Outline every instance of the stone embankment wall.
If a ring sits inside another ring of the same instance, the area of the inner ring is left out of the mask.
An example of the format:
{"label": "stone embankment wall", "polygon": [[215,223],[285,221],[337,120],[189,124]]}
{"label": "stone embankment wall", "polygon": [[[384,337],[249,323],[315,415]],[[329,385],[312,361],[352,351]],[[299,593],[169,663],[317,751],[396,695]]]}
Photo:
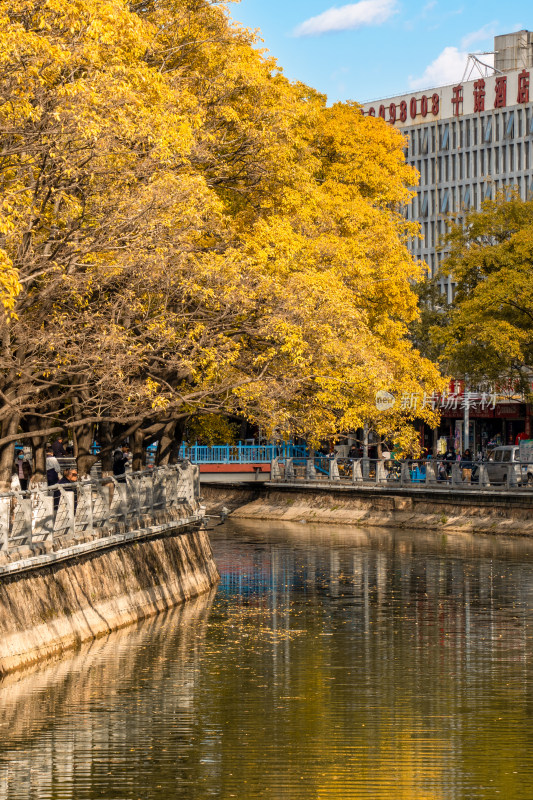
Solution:
{"label": "stone embankment wall", "polygon": [[371,527],[405,528],[460,532],[533,536],[533,494],[516,492],[488,492],[469,490],[434,490],[423,488],[358,487],[327,484],[322,487],[314,485],[277,485],[258,486],[252,494],[248,487],[241,489],[234,485],[201,487],[208,513],[215,513],[225,504],[234,518],[344,524]]}
{"label": "stone embankment wall", "polygon": [[7,673],[167,609],[210,590],[219,578],[207,532],[199,529],[200,521],[184,514],[182,518],[166,524],[74,544],[60,553],[49,553],[4,567],[0,580],[0,676]]}

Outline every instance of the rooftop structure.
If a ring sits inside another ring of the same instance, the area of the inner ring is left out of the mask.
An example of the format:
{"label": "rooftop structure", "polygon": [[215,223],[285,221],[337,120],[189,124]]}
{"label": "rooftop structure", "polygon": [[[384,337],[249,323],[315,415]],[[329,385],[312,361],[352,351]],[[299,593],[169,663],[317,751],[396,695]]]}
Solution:
{"label": "rooftop structure", "polygon": [[[482,201],[507,188],[516,187],[523,199],[533,194],[533,90],[530,79],[533,68],[533,32],[520,31],[515,33],[494,37],[493,67],[490,61],[493,54],[482,54],[470,57],[463,80],[459,83],[406,94],[364,104],[362,108],[366,115],[381,117],[402,131],[407,138],[406,161],[421,173],[416,196],[407,210],[407,217],[420,223],[423,238],[411,240],[410,248],[414,256],[425,261],[434,276],[438,270],[444,254],[437,250],[440,237],[446,232],[448,215],[480,208]],[[441,285],[451,301],[454,290],[453,279],[443,279]]]}

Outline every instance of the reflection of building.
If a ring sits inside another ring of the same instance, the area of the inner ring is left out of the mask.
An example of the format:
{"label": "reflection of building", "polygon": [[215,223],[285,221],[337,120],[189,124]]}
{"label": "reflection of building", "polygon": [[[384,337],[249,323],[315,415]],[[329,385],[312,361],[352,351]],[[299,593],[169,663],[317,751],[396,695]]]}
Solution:
{"label": "reflection of building", "polygon": [[[413,254],[428,263],[433,275],[437,270],[443,255],[436,250],[439,238],[446,230],[446,217],[451,213],[471,208],[479,209],[483,199],[494,198],[496,191],[515,185],[525,200],[533,188],[533,86],[530,81],[533,64],[533,33],[522,31],[495,38],[494,69],[485,67],[477,58],[472,60],[468,79],[455,85],[416,92],[362,105],[366,115],[380,116],[401,130],[408,138],[406,160],[420,172],[420,181],[416,196],[407,213],[408,218],[420,222],[423,239],[413,239],[410,246]],[[450,299],[453,293],[453,282],[442,281]]]}

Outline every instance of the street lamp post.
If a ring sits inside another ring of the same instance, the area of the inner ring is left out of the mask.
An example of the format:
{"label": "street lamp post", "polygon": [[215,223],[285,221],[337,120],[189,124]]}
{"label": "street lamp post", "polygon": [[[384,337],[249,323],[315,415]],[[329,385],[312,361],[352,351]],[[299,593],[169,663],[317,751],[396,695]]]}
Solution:
{"label": "street lamp post", "polygon": [[468,374],[466,374],[464,384],[464,445],[463,452],[469,448],[469,428],[470,424],[469,413],[469,393]]}

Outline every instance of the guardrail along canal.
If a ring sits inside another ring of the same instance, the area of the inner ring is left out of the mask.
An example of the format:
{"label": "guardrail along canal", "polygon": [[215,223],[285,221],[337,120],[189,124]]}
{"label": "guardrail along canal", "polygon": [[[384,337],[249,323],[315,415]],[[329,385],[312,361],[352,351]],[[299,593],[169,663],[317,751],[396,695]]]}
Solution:
{"label": "guardrail along canal", "polygon": [[10,675],[0,685],[1,730],[0,799],[50,799],[237,800],[304,800],[366,798],[373,800],[492,800],[497,797],[530,800],[533,794],[533,750],[531,746],[533,707],[533,542],[527,540],[339,528],[313,525],[233,521],[212,531],[213,546],[222,578],[218,590],[163,615],[81,647],[77,652],[26,673]]}

